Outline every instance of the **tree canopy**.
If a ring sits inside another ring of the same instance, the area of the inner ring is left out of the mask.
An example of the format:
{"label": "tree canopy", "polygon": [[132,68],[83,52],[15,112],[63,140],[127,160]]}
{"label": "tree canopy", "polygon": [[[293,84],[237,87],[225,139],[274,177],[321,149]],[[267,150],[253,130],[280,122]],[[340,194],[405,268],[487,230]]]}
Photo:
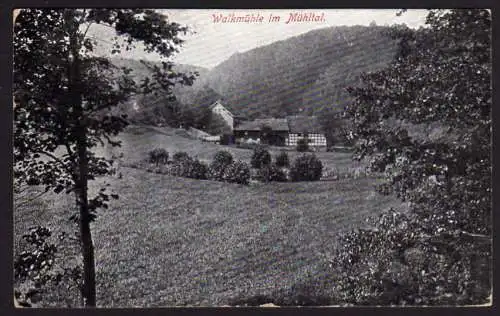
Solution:
{"label": "tree canopy", "polygon": [[[33,185],[44,185],[47,191],[74,193],[79,210],[78,214],[68,214],[79,224],[84,268],[82,294],[86,306],[95,306],[95,279],[93,247],[89,223],[96,218],[98,208],[108,208],[109,198],[119,198],[116,194],[109,195],[103,187],[96,196],[88,197],[88,182],[99,176],[114,174],[113,160],[108,157],[98,157],[92,148],[107,143],[112,146],[119,146],[119,142],[113,139],[128,123],[125,116],[112,110],[119,104],[128,100],[132,95],[162,90],[165,95],[172,97],[172,87],[176,84],[191,84],[195,76],[173,72],[170,58],[182,43],[180,35],[188,29],[176,23],[168,21],[167,17],[153,10],[131,9],[23,9],[17,17],[14,28],[14,140],[15,180]],[[89,29],[97,24],[114,30],[116,34],[107,56],[118,54],[123,50],[130,50],[139,42],[146,53],[156,54],[162,61],[161,65],[149,64],[153,74],[137,84],[129,77],[131,70],[126,67],[114,67],[107,57],[100,57],[95,54],[97,39],[88,36]]]}
{"label": "tree canopy", "polygon": [[398,53],[394,62],[386,69],[363,75],[363,86],[348,89],[356,100],[345,109],[354,124],[357,158],[369,158],[371,170],[385,173],[387,182],[379,188],[382,193],[394,193],[410,204],[410,212],[394,210],[374,221],[372,229],[352,233],[342,238],[343,242],[337,261],[337,266],[345,277],[339,283],[345,301],[360,304],[470,304],[483,302],[491,292],[491,105],[492,98],[491,77],[491,15],[489,10],[469,9],[451,10],[430,10],[426,20],[426,27],[415,30],[404,27],[393,28],[391,35],[400,40]]}

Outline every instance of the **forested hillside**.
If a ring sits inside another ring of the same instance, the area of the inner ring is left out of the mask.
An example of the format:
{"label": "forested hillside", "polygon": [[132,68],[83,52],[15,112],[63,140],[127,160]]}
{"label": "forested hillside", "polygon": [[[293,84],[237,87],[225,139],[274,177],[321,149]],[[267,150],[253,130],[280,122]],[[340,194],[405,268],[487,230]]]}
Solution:
{"label": "forested hillside", "polygon": [[[265,46],[259,47],[243,53],[237,53],[211,70],[188,65],[176,65],[174,69],[183,72],[197,72],[199,75],[192,86],[177,86],[174,91],[178,101],[168,101],[159,96],[149,96],[137,99],[135,104],[128,104],[127,109],[132,118],[154,124],[156,119],[168,124],[173,120],[195,125],[206,113],[207,106],[218,99],[223,99],[224,103],[233,113],[251,118],[268,116],[281,117],[292,114],[302,113],[310,115],[341,110],[352,99],[345,91],[346,86],[355,85],[361,73],[376,70],[388,64],[394,56],[396,43],[385,34],[389,27],[377,26],[342,26],[316,30]],[[137,80],[142,79],[149,70],[139,60],[115,60],[115,64],[132,68]]]}
{"label": "forested hillside", "polygon": [[[174,72],[197,74],[197,78],[191,86],[176,85],[173,90],[177,100],[170,100],[165,96],[161,94],[153,93],[146,95],[139,95],[133,98],[128,102],[120,107],[120,111],[126,113],[131,121],[137,123],[151,124],[152,125],[165,124],[173,126],[186,125],[200,125],[196,122],[202,120],[206,112],[206,108],[215,100],[222,97],[200,80],[200,78],[207,78],[209,70],[204,68],[190,65],[179,64],[175,64],[173,68]],[[132,70],[131,75],[138,85],[144,78],[151,76],[152,70],[141,61],[132,59],[116,58],[111,60],[116,67],[126,67]],[[154,65],[156,63],[147,61],[148,64]],[[161,67],[161,62],[156,64]]]}
{"label": "forested hillside", "polygon": [[394,56],[396,43],[383,33],[388,27],[341,26],[311,31],[302,35],[251,50],[240,54],[236,54],[207,73],[209,85],[226,98],[227,105],[237,112],[242,112],[250,117],[265,116],[283,116],[301,111],[308,114],[317,114],[325,109],[342,109],[350,98],[345,91],[346,86],[354,84],[361,73],[378,69],[388,64]]}

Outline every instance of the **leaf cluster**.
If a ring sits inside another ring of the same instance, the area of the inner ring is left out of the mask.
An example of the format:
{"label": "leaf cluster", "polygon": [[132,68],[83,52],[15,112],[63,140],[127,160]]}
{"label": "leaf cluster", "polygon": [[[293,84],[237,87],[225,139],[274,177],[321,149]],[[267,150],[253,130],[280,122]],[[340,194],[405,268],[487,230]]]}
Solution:
{"label": "leaf cluster", "polygon": [[410,203],[409,213],[391,211],[371,224],[373,229],[355,231],[341,238],[334,265],[340,278],[338,292],[343,294],[342,301],[357,304],[408,304],[451,305],[483,302],[490,293],[491,245],[491,51],[491,11],[479,9],[458,9],[454,10],[430,10],[427,19],[427,27],[416,30],[400,27],[393,28],[391,35],[400,40],[398,53],[393,63],[385,69],[363,75],[361,86],[348,89],[355,99],[345,112],[352,121],[357,142],[355,148],[358,159],[367,158],[370,163],[370,170],[384,173],[386,181],[378,190],[385,194],[393,194]]}

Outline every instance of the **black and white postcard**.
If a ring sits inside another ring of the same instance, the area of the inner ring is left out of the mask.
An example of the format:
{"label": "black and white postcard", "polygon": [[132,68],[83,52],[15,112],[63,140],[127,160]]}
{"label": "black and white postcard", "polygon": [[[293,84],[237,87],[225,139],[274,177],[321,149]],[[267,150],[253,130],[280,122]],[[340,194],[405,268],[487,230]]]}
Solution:
{"label": "black and white postcard", "polygon": [[238,307],[343,306],[492,306],[491,108],[492,104],[491,11],[487,9],[146,9],[72,9],[27,8],[14,11],[13,59],[14,251],[14,301],[17,307]]}

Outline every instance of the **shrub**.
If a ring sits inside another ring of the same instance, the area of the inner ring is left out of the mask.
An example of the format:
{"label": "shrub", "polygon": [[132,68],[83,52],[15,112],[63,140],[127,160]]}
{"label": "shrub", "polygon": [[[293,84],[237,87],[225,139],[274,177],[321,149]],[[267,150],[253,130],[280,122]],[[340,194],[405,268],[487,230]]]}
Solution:
{"label": "shrub", "polygon": [[171,164],[170,164],[166,170],[166,174],[168,174],[174,176],[184,177],[188,174],[189,162],[188,160],[184,160],[180,161],[175,161]]}
{"label": "shrub", "polygon": [[302,138],[297,141],[297,142],[296,150],[299,152],[305,152],[309,151],[309,146],[307,138]]}
{"label": "shrub", "polygon": [[208,167],[205,163],[202,162],[197,159],[193,160],[192,160],[189,166],[187,177],[189,178],[198,179],[207,179],[207,175]]}
{"label": "shrub", "polygon": [[[172,175],[177,176],[189,178],[202,179],[204,178],[203,171],[203,164],[197,160],[195,160],[190,157],[183,157],[182,159],[174,161],[170,166],[167,172]],[[205,175],[206,177],[206,170]]]}
{"label": "shrub", "polygon": [[315,181],[321,178],[323,166],[321,161],[313,154],[307,155],[305,154],[296,158],[290,170],[290,176],[292,181]]}
{"label": "shrub", "polygon": [[[30,228],[28,232],[22,236],[23,242],[19,243],[23,249],[21,253],[17,255],[14,264],[14,284],[15,288],[14,292],[17,300],[25,305],[30,305],[41,300],[45,300],[48,296],[57,295],[58,289],[64,289],[65,298],[69,300],[74,297],[72,291],[77,289],[82,280],[80,267],[61,262],[60,252],[54,238],[56,237],[48,227],[39,226],[35,226]],[[57,238],[61,245],[65,244],[70,236],[63,231],[58,234]]]}
{"label": "shrub", "polygon": [[280,167],[288,167],[289,165],[289,158],[287,152],[283,151],[281,151],[279,155],[276,158],[276,165]]}
{"label": "shrub", "polygon": [[207,179],[208,167],[206,164],[198,160],[185,155],[174,161],[169,165],[165,166],[161,166],[151,171],[162,174],[167,174],[172,176],[176,176],[189,178],[196,179]]}
{"label": "shrub", "polygon": [[209,172],[209,178],[214,180],[223,181],[224,174],[224,170],[230,165],[232,164],[234,160],[230,152],[226,151],[220,151],[216,153],[212,162],[210,165]]}
{"label": "shrub", "polygon": [[269,151],[262,146],[256,146],[254,150],[251,160],[251,164],[253,168],[257,168],[258,169],[262,167],[264,165],[268,165],[270,164],[272,159],[270,154]]}
{"label": "shrub", "polygon": [[339,294],[340,304],[381,305],[455,305],[472,304],[487,296],[489,289],[489,272],[492,266],[488,259],[490,251],[488,244],[475,240],[475,236],[460,234],[446,234],[431,236],[422,227],[418,217],[411,213],[405,213],[390,209],[389,211],[371,220],[372,229],[362,229],[345,234],[338,241],[338,247],[332,257],[333,273],[336,277],[334,291]]}
{"label": "shrub", "polygon": [[241,161],[237,161],[232,163],[224,169],[223,176],[223,180],[228,182],[242,184],[248,184],[250,179],[250,168],[248,164]]}
{"label": "shrub", "polygon": [[148,153],[149,157],[149,162],[152,163],[156,164],[157,166],[160,164],[166,164],[168,161],[169,155],[167,151],[165,149],[161,148],[157,148],[152,150]]}
{"label": "shrub", "polygon": [[192,158],[185,152],[180,151],[175,153],[174,152],[173,159],[174,162],[179,161],[188,160]]}
{"label": "shrub", "polygon": [[230,152],[223,150],[219,151],[214,155],[214,157],[213,162],[217,164],[223,165],[227,165],[231,164],[234,160],[232,155]]}
{"label": "shrub", "polygon": [[259,181],[266,182],[276,181],[277,182],[285,182],[287,181],[287,177],[284,171],[279,167],[275,164],[270,164],[272,165],[265,165],[260,168],[257,172],[257,176],[256,177]]}

